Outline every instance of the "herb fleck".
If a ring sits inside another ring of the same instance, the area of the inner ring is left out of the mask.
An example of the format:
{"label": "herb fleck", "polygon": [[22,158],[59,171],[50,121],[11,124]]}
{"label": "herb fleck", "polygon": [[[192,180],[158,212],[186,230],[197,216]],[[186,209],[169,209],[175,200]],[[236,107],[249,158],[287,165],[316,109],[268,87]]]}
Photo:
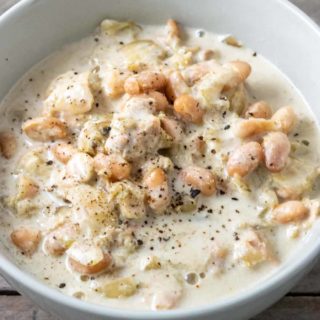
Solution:
{"label": "herb fleck", "polygon": [[195,189],[191,188],[190,193],[191,197],[193,198],[197,197],[200,193],[201,191],[199,189]]}

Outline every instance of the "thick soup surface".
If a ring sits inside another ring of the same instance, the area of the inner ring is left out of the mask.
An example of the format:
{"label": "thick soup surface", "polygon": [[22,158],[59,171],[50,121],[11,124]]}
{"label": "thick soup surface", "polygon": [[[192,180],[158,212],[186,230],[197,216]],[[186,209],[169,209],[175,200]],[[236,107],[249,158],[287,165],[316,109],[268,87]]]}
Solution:
{"label": "thick soup surface", "polygon": [[158,310],[189,307],[211,303],[247,289],[275,273],[305,239],[319,215],[319,190],[317,184],[319,170],[319,129],[302,98],[284,75],[256,52],[245,47],[235,38],[182,27],[170,19],[166,26],[139,26],[133,23],[104,20],[93,35],[63,48],[35,66],[20,80],[2,102],[0,131],[1,209],[0,219],[1,241],[14,256],[17,264],[47,284],[66,294],[91,302],[119,308]]}

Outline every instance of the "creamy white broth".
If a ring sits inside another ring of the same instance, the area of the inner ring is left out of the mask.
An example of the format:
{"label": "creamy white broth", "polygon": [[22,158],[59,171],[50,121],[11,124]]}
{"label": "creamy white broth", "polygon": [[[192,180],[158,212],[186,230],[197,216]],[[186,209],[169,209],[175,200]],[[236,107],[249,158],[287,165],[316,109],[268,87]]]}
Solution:
{"label": "creamy white broth", "polygon": [[[248,184],[253,187],[251,193],[236,187],[235,182],[228,181],[232,186],[226,191],[218,188],[217,194],[210,197],[197,195],[197,209],[189,213],[177,213],[169,209],[165,215],[149,214],[141,219],[132,220],[128,223],[134,232],[134,240],[138,242],[137,248],[128,254],[121,246],[112,249],[112,255],[116,268],[100,274],[82,275],[74,271],[66,261],[66,255],[52,257],[43,250],[43,242],[32,256],[21,254],[10,241],[10,234],[16,227],[27,226],[41,231],[43,236],[56,226],[63,213],[56,214],[57,208],[73,206],[65,203],[53,191],[41,191],[39,210],[30,217],[19,216],[9,207],[2,203],[1,226],[1,236],[3,245],[8,247],[18,265],[52,287],[87,301],[119,308],[140,309],[162,309],[156,306],[157,299],[165,299],[165,308],[183,308],[211,303],[247,289],[269,277],[292,256],[292,252],[304,241],[318,211],[318,202],[313,203],[316,208],[309,218],[297,223],[283,224],[270,223],[268,216],[263,213],[263,198],[268,184],[264,181],[265,169],[261,168],[248,177]],[[97,33],[76,43],[68,45],[39,63],[23,76],[2,102],[2,118],[0,131],[12,131],[18,139],[17,152],[11,160],[1,159],[1,199],[15,195],[18,176],[17,164],[26,151],[46,145],[45,164],[58,172],[65,166],[54,159],[49,151],[50,143],[37,142],[21,134],[21,124],[29,118],[40,116],[50,83],[58,76],[70,70],[76,73],[88,71],[98,64],[102,68],[109,64],[122,65],[121,57],[111,50],[121,50],[122,45],[129,42],[128,35],[122,35],[118,38],[103,36]],[[299,93],[282,73],[258,53],[244,47],[238,48],[223,43],[220,36],[205,31],[200,38],[198,30],[184,28],[186,36],[182,46],[215,50],[215,59],[220,63],[236,60],[244,60],[252,66],[252,73],[245,83],[249,103],[263,99],[271,105],[274,112],[282,106],[291,105],[297,114],[298,124],[289,136],[292,145],[298,145],[290,154],[315,172],[319,165],[319,154],[314,146],[319,144],[319,131],[310,110]],[[170,157],[177,167],[195,164],[213,171],[221,178],[225,179],[227,175],[221,164],[223,154],[232,151],[243,142],[235,137],[233,128],[240,117],[228,110],[223,116],[218,110],[214,115],[208,110],[202,126],[189,125],[187,130],[196,131],[186,135],[204,136],[207,144],[205,155],[192,159],[177,147],[177,152]],[[257,227],[272,249],[271,257],[251,267],[246,266],[237,256],[237,244],[241,242],[242,232]],[[101,293],[101,286],[121,277],[131,277],[139,286],[135,294],[127,298],[111,299]],[[98,98],[93,105],[90,114],[102,114],[112,111],[118,112],[127,97],[108,98],[103,103]],[[163,26],[142,26],[138,35],[138,39],[151,39],[163,45],[166,34]],[[142,270],[145,259],[152,255],[159,259],[161,267],[150,270]],[[48,187],[54,184],[57,174],[49,174],[39,178],[39,183]],[[177,178],[179,170],[175,169],[172,173],[174,189],[190,192],[190,187],[182,187]],[[304,194],[304,198],[318,199],[317,188],[310,197]],[[76,137],[82,124],[73,127]],[[215,130],[211,139],[207,139],[208,131]],[[299,179],[305,174],[300,172],[292,176]],[[183,151],[183,141],[179,144]]]}

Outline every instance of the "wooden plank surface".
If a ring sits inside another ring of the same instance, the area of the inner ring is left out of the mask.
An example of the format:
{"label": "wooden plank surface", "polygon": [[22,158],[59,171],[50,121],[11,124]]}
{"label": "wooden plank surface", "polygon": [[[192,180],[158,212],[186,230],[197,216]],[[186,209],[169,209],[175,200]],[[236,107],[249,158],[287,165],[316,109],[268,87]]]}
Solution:
{"label": "wooden plank surface", "polygon": [[307,297],[303,296],[299,297],[293,297],[287,296],[272,307],[262,313],[262,314],[255,318],[255,320],[320,320],[320,297]]}
{"label": "wooden plank surface", "polygon": [[57,320],[57,318],[50,315],[47,312],[43,311],[37,307],[29,300],[21,296],[0,296],[0,319],[5,320]]}
{"label": "wooden plank surface", "polygon": [[[320,316],[320,297],[293,297],[287,296],[272,307],[253,319],[251,320],[319,320]],[[44,311],[38,308],[31,302],[27,299],[21,296],[0,296],[0,312],[1,320],[59,320],[54,316],[50,315]],[[89,319],[78,319],[81,320],[91,320]]]}
{"label": "wooden plank surface", "polygon": [[[276,304],[258,316],[253,319],[255,320],[320,320],[320,261],[315,267],[289,294]],[[21,296],[0,276],[0,320],[56,320],[56,318],[41,310],[36,306],[27,298]],[[320,0],[290,0],[303,10],[318,23],[320,24]],[[18,0],[0,0],[0,14],[12,5]]]}
{"label": "wooden plank surface", "polygon": [[[318,295],[320,298],[320,260],[317,264],[309,274],[292,289],[291,293],[295,294],[296,295],[301,295],[305,294],[306,295],[310,294]],[[320,313],[319,315],[319,320],[320,318]]]}

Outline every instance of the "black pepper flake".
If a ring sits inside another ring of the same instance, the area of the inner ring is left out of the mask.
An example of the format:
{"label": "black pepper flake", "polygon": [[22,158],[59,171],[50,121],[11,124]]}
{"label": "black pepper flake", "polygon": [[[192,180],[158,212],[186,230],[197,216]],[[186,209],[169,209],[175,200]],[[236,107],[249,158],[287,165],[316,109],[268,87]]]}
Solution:
{"label": "black pepper flake", "polygon": [[137,242],[138,245],[141,246],[143,245],[143,241],[140,239],[138,239]]}
{"label": "black pepper flake", "polygon": [[110,133],[111,129],[111,128],[109,125],[108,127],[104,127],[102,130],[103,135],[106,136]]}
{"label": "black pepper flake", "polygon": [[197,37],[201,37],[200,38],[204,37],[205,33],[205,31],[201,30],[200,30],[196,31],[196,33]]}
{"label": "black pepper flake", "polygon": [[257,52],[253,52],[252,56],[256,57],[257,56]]}
{"label": "black pepper flake", "polygon": [[219,191],[220,195],[225,195],[225,192],[222,190]]}
{"label": "black pepper flake", "polygon": [[54,163],[52,162],[54,161],[50,160],[45,163],[48,165],[52,165]]}
{"label": "black pepper flake", "polygon": [[193,198],[197,197],[200,193],[201,191],[199,189],[195,189],[191,188],[190,190],[190,194],[192,198]]}
{"label": "black pepper flake", "polygon": [[230,198],[234,201],[238,201],[239,199],[235,197]]}
{"label": "black pepper flake", "polygon": [[230,129],[230,125],[226,125],[224,128],[224,130],[226,130]]}
{"label": "black pepper flake", "polygon": [[305,146],[309,146],[309,144],[310,144],[308,140],[302,140],[302,142]]}
{"label": "black pepper flake", "polygon": [[66,285],[65,283],[64,283],[60,283],[58,287],[61,289],[67,286]]}

